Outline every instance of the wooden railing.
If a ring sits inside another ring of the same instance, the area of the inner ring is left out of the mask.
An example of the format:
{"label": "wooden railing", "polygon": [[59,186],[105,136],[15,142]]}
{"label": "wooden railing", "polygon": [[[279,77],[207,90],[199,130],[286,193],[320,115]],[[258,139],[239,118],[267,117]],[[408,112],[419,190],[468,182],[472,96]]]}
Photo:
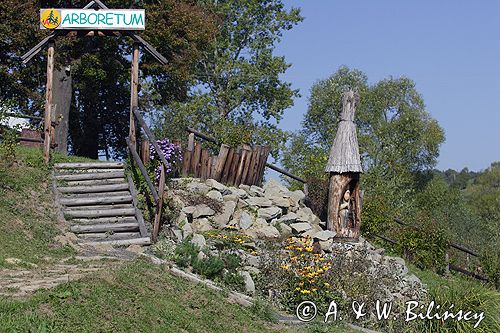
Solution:
{"label": "wooden railing", "polygon": [[[480,275],[449,263],[449,257],[447,252],[445,260],[446,264],[446,271],[452,270],[474,278],[483,281],[489,281],[486,277]],[[475,257],[480,258],[480,255],[476,252],[461,245],[454,243],[450,243],[449,247],[465,253]],[[375,236],[385,241],[394,245],[398,244],[397,241],[380,234],[376,234]],[[416,225],[409,224],[402,222],[399,218],[395,218],[394,222],[405,227],[418,228]]]}
{"label": "wooden railing", "polygon": [[[158,189],[156,188],[147,171],[145,166],[138,153],[136,147],[136,138],[127,137],[126,140],[132,160],[136,163],[141,173],[144,178],[154,200],[155,210],[155,216],[151,238],[152,242],[156,242],[158,236],[160,225],[162,209],[163,205],[166,176],[165,174],[168,163],[162,151],[159,146],[155,137],[145,122],[137,107],[133,107],[132,110],[133,120],[136,120],[139,125],[139,130],[142,128],[148,140],[149,140],[160,159],[160,176]],[[133,132],[135,135],[135,129]]]}

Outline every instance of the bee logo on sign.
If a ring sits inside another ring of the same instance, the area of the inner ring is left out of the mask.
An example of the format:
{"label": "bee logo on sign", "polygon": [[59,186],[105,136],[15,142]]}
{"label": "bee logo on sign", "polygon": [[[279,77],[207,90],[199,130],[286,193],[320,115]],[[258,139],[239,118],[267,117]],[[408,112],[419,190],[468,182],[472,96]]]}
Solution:
{"label": "bee logo on sign", "polygon": [[40,22],[43,27],[47,29],[56,29],[61,23],[61,13],[59,10],[55,9],[46,9],[41,12],[40,17]]}

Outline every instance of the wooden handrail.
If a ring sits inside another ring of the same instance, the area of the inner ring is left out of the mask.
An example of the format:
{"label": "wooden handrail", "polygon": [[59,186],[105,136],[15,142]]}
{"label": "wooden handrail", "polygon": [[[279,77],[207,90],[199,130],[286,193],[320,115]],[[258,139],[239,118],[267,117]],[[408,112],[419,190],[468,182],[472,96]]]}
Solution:
{"label": "wooden handrail", "polygon": [[127,136],[126,141],[126,142],[135,162],[136,162],[142,174],[145,179],[147,184],[151,191],[156,204],[158,204],[158,202],[160,198],[147,172],[145,167],[138,154],[135,148],[131,143],[129,138]]}
{"label": "wooden handrail", "polygon": [[160,148],[154,135],[149,128],[145,122],[138,108],[134,107],[133,112],[138,121],[140,126],[143,128],[146,135],[150,141],[157,153],[162,163],[167,167],[169,164]]}

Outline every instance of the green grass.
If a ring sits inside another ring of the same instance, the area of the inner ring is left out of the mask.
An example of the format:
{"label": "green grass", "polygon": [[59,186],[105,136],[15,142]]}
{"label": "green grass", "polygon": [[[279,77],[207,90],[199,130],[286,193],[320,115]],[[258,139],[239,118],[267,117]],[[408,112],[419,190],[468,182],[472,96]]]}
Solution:
{"label": "green grass", "polygon": [[431,271],[420,270],[412,265],[410,265],[411,272],[420,278],[423,283],[427,285],[429,291],[430,299],[443,306],[446,310],[450,304],[454,304],[455,309],[471,310],[475,312],[484,312],[485,318],[475,330],[473,327],[475,322],[455,321],[449,320],[444,323],[436,321],[421,321],[422,326],[421,330],[427,332],[451,332],[464,333],[468,332],[495,333],[500,332],[500,294],[497,290],[491,289],[477,281],[457,275],[452,275],[448,277],[441,276]]}
{"label": "green grass", "polygon": [[[132,262],[125,264],[111,272],[102,272],[75,282],[66,283],[51,290],[40,291],[30,298],[23,300],[0,298],[0,332],[7,332],[194,332],[305,332],[304,327],[289,327],[267,321],[261,307],[257,308],[246,308],[233,304],[229,304],[223,295],[200,285],[194,285],[169,274],[161,267],[152,264],[143,259],[138,259]],[[328,332],[352,332],[340,327],[331,326]],[[318,325],[308,332],[326,332],[326,323],[322,328]]]}
{"label": "green grass", "polygon": [[[16,154],[16,163],[12,166],[0,165],[0,267],[8,266],[4,259],[11,258],[17,258],[27,262],[38,264],[45,257],[59,257],[71,255],[74,251],[67,246],[63,247],[55,243],[53,239],[60,231],[56,227],[57,221],[50,188],[51,184],[50,169],[44,165],[41,150],[32,148],[17,147]],[[58,154],[54,154],[54,162],[82,160],[81,158],[66,157]]]}

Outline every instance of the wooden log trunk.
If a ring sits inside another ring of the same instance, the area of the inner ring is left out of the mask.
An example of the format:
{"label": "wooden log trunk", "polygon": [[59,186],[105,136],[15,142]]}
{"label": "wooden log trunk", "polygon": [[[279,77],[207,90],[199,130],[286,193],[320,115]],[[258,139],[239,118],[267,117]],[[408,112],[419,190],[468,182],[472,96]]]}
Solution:
{"label": "wooden log trunk", "polygon": [[47,74],[46,95],[45,102],[44,125],[44,160],[47,165],[49,163],[52,132],[52,114],[53,92],[53,85],[54,63],[54,54],[55,44],[52,40],[48,45],[47,66]]}
{"label": "wooden log trunk", "polygon": [[72,79],[69,65],[64,68],[58,69],[54,71],[53,103],[55,106],[55,113],[52,115],[56,123],[55,134],[56,151],[67,154],[68,131],[69,125],[69,115],[72,97]]}
{"label": "wooden log trunk", "polygon": [[[359,237],[360,225],[361,203],[359,183],[359,173],[331,173],[330,175],[328,205],[328,210],[327,229],[337,233],[335,239],[350,240],[358,241]],[[346,190],[350,190],[350,200],[351,202],[349,210],[350,213],[347,225],[344,226],[339,215],[340,211],[340,207]]]}

